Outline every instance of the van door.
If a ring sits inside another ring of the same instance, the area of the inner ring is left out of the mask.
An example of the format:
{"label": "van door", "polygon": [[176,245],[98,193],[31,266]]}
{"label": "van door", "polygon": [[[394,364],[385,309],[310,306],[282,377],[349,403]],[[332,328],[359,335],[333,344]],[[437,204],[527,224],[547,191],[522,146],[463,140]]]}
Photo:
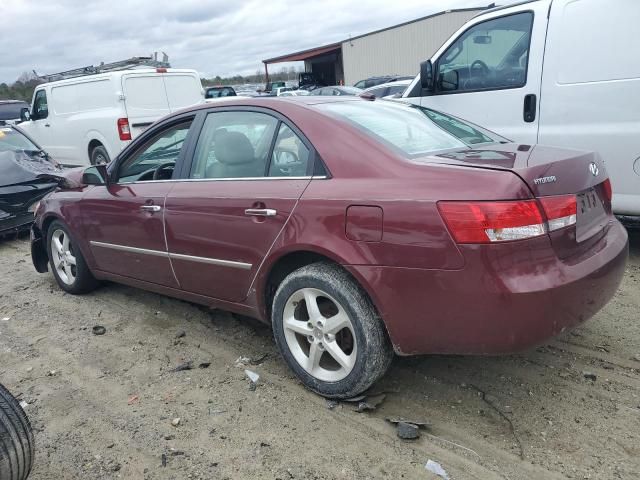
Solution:
{"label": "van door", "polygon": [[169,72],[163,75],[169,108],[171,112],[184,108],[199,104],[204,102],[202,85],[200,80],[195,74],[175,73]]}
{"label": "van door", "polygon": [[139,74],[133,74],[122,75],[122,87],[125,98],[125,106],[129,123],[132,139],[134,139],[154,122],[168,114],[171,113],[169,106],[162,75],[157,73]]}
{"label": "van door", "polygon": [[31,112],[31,121],[19,123],[19,126],[42,148],[56,158],[55,153],[50,150],[51,144],[51,127],[52,121],[49,109],[47,91],[43,88],[35,91],[33,101]]}
{"label": "van door", "polygon": [[[533,144],[537,142],[539,100],[549,1],[540,1],[512,8],[503,9],[480,16],[470,22],[437,52],[433,59],[435,82],[435,91],[419,100],[421,105],[455,115],[481,125],[517,142]],[[417,90],[410,88],[412,95]]]}

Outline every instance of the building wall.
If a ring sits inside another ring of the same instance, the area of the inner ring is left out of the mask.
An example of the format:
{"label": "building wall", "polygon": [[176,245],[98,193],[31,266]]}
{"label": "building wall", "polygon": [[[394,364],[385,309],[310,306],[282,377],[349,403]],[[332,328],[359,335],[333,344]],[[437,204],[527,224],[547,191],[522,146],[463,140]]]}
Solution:
{"label": "building wall", "polygon": [[342,44],[342,52],[345,84],[352,85],[358,81],[373,76],[390,74],[405,75],[416,75],[419,71],[419,64],[432,56],[439,47],[459,28],[469,19],[476,15],[481,10],[473,11],[450,12],[380,32],[367,35],[346,41]]}

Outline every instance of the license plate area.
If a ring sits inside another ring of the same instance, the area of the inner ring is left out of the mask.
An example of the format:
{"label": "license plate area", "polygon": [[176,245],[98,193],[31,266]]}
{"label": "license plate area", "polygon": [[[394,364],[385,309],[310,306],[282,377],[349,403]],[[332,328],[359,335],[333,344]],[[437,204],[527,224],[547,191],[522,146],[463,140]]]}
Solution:
{"label": "license plate area", "polygon": [[576,238],[577,242],[583,241],[602,231],[607,224],[607,215],[602,201],[595,188],[591,188],[582,192],[577,195],[577,209]]}

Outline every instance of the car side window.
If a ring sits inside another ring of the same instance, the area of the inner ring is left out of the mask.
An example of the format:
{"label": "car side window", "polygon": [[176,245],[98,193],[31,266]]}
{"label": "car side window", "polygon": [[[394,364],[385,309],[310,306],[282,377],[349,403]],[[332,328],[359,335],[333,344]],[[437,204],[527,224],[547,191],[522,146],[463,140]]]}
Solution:
{"label": "car side window", "polygon": [[264,177],[266,171],[274,135],[279,121],[270,115],[258,112],[238,111],[210,112],[206,119],[195,150],[190,178],[199,179],[210,179]]}
{"label": "car side window", "polygon": [[308,173],[308,167],[310,155],[309,150],[294,131],[290,127],[283,123],[281,123],[271,159],[269,170],[269,177],[289,177],[306,176]]}
{"label": "car side window", "polygon": [[117,181],[121,183],[171,179],[175,165],[178,159],[191,124],[193,120],[189,120],[169,127],[155,135],[119,166]]}
{"label": "car side window", "polygon": [[533,13],[525,12],[485,21],[470,28],[447,49],[438,62],[436,84],[438,92],[461,92],[523,87],[526,83],[530,41],[533,22]]}
{"label": "car side window", "polygon": [[36,119],[44,119],[48,117],[48,105],[47,98],[45,90],[39,90],[36,94],[34,100],[34,104],[33,111],[36,115]]}

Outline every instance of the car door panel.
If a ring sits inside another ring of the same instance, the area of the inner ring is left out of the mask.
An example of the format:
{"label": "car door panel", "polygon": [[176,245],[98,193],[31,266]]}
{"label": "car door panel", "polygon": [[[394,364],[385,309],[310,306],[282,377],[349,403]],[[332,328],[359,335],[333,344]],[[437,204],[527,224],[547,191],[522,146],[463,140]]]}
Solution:
{"label": "car door panel", "polygon": [[[265,179],[263,180],[220,180],[185,182],[178,182],[168,196],[165,209],[167,243],[175,273],[183,290],[228,301],[238,302],[245,299],[252,281],[263,260],[288,220],[310,179]],[[250,210],[271,210],[272,216],[253,216]]]}
{"label": "car door panel", "polygon": [[163,211],[165,197],[171,186],[169,182],[142,183],[93,187],[83,198],[82,205],[84,229],[97,269],[103,271],[176,288],[178,284],[173,274],[167,252],[164,234]]}

